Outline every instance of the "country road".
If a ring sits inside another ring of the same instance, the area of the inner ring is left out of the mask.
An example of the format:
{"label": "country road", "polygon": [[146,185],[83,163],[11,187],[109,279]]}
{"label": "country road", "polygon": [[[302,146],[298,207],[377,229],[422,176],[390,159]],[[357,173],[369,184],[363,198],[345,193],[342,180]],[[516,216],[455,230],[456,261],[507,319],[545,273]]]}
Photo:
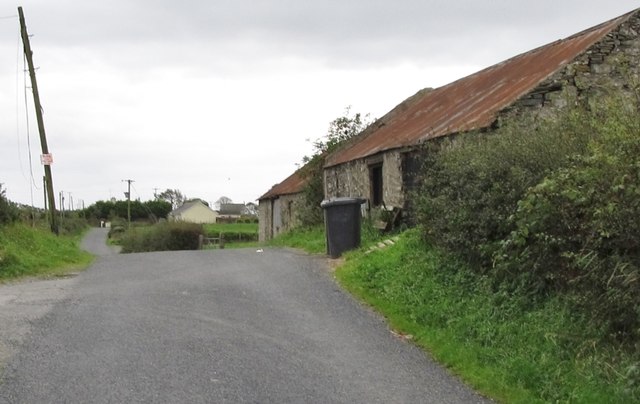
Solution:
{"label": "country road", "polygon": [[[0,387],[0,403],[465,403],[486,401],[430,360],[422,351],[391,334],[383,320],[342,291],[332,278],[325,258],[311,257],[291,250],[267,249],[260,253],[252,249],[166,252],[118,255],[104,245],[105,230],[96,228],[89,233],[82,246],[98,255],[93,266],[73,279],[38,281],[0,286],[0,367],[5,360]],[[9,335],[13,326],[17,334]],[[25,305],[27,313],[19,311]]]}

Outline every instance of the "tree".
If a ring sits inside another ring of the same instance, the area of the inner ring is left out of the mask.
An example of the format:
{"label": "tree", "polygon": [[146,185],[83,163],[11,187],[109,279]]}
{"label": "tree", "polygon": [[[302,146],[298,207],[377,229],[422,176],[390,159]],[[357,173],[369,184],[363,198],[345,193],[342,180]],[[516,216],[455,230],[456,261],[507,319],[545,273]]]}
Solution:
{"label": "tree", "polygon": [[165,220],[172,209],[172,206],[168,201],[156,200],[144,202],[145,209],[157,219],[160,218],[165,218]]}
{"label": "tree", "polygon": [[233,202],[230,197],[222,196],[215,202],[215,208],[219,210],[222,204],[228,204]]}
{"label": "tree", "polygon": [[337,118],[330,122],[327,134],[321,138],[317,139],[313,142],[314,153],[311,157],[305,156],[302,163],[307,163],[316,157],[323,156],[336,150],[338,146],[343,144],[350,139],[361,133],[371,122],[369,114],[363,115],[357,112],[351,117],[351,107],[347,106],[344,111],[344,115]]}
{"label": "tree", "polygon": [[299,220],[303,226],[313,226],[323,222],[323,213],[320,205],[324,197],[323,176],[324,165],[326,156],[359,134],[371,124],[369,113],[363,116],[359,113],[351,114],[351,107],[346,107],[343,115],[331,121],[326,135],[313,142],[314,153],[311,157],[305,156],[302,161],[306,164],[301,170],[301,175],[307,180],[303,190],[304,201],[299,212]]}
{"label": "tree", "polygon": [[252,202],[249,202],[245,204],[245,209],[244,214],[251,216],[257,216],[258,214],[258,205]]}
{"label": "tree", "polygon": [[170,203],[173,209],[180,207],[187,199],[185,195],[181,193],[178,189],[167,189],[156,196],[156,199],[166,201]]}

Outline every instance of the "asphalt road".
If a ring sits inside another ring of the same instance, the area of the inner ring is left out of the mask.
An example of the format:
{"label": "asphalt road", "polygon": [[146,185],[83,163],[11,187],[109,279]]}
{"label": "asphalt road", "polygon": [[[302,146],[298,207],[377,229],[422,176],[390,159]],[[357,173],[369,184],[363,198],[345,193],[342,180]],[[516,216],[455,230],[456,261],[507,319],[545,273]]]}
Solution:
{"label": "asphalt road", "polygon": [[118,255],[104,245],[105,230],[96,228],[87,237],[83,246],[99,255],[93,266],[73,280],[54,304],[41,317],[29,320],[29,332],[8,358],[0,384],[0,402],[7,403],[466,403],[484,401],[411,344],[394,336],[380,317],[358,303],[336,285],[324,259],[310,257],[290,250],[212,250]]}

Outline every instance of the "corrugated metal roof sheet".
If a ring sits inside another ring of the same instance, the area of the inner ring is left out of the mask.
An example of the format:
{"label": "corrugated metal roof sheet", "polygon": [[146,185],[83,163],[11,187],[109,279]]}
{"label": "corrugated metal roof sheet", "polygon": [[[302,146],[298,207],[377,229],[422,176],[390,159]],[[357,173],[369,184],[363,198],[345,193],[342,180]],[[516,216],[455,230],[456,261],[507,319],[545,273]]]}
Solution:
{"label": "corrugated metal roof sheet", "polygon": [[512,58],[432,91],[415,94],[404,112],[394,114],[385,121],[373,123],[379,127],[328,157],[325,168],[376,154],[383,151],[415,145],[428,139],[490,126],[496,120],[496,114],[532,90],[547,78],[569,63],[629,18],[636,10],[565,39],[557,41]]}
{"label": "corrugated metal roof sheet", "polygon": [[299,169],[280,183],[274,186],[266,193],[262,196],[257,199],[259,200],[270,199],[275,198],[282,195],[294,194],[302,191],[303,188],[306,183],[306,181],[301,174],[301,169]]}

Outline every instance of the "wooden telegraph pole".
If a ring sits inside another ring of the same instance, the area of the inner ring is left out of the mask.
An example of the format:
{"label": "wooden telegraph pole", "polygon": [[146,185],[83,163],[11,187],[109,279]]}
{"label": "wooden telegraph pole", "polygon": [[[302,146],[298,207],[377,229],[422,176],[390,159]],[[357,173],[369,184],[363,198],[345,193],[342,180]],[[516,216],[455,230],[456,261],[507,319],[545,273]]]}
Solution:
{"label": "wooden telegraph pole", "polygon": [[22,7],[18,7],[19,18],[21,29],[21,35],[24,47],[24,53],[26,57],[28,65],[32,88],[42,151],[46,186],[49,205],[51,229],[53,233],[58,234],[58,225],[56,215],[55,197],[51,169],[51,160],[48,148],[47,143],[38,89],[36,79],[31,49],[23,12]]}
{"label": "wooden telegraph pole", "polygon": [[129,228],[131,224],[131,214],[130,210],[131,192],[131,183],[135,180],[127,179],[121,181],[129,183],[128,184],[128,189],[126,193],[127,201],[127,228]]}

